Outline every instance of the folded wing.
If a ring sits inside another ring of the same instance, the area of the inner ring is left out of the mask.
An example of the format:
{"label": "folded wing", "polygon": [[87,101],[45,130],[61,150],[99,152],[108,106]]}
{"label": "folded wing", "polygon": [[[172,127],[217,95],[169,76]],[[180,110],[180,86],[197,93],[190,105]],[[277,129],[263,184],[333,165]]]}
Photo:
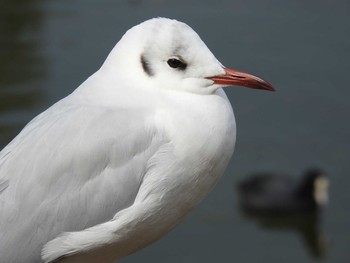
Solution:
{"label": "folded wing", "polygon": [[39,262],[41,249],[43,245],[63,232],[81,230],[109,220],[119,211],[132,205],[138,192],[143,177],[149,164],[149,160],[166,141],[164,135],[157,130],[152,121],[152,113],[139,110],[113,109],[80,105],[71,105],[64,100],[59,102],[30,122],[23,130],[0,154],[0,254],[3,262]]}

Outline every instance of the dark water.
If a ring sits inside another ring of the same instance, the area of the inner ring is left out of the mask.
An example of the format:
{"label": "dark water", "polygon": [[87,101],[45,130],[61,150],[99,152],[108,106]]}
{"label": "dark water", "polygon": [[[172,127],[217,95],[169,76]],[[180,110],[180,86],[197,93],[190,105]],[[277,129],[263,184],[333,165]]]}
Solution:
{"label": "dark water", "polygon": [[[167,262],[172,263],[203,262],[238,262],[242,263],[261,262],[319,262],[323,257],[323,262],[350,262],[350,163],[350,126],[349,121],[350,105],[348,101],[350,96],[350,1],[317,1],[313,0],[275,1],[170,1],[162,0],[144,1],[140,0],[120,1],[104,0],[98,1],[2,0],[0,7],[0,148],[8,143],[31,118],[59,99],[67,95],[99,67],[111,49],[125,31],[132,26],[151,17],[164,16],[181,20],[191,25],[200,35],[224,65],[259,75],[269,80],[279,91],[275,93],[257,92],[241,88],[231,88],[226,91],[234,107],[238,126],[238,136],[235,154],[224,177],[210,196],[178,227],[159,242],[127,258],[123,262]],[[328,172],[331,182],[329,207],[316,219],[309,217],[301,222],[292,218],[284,222],[246,217],[241,214],[237,207],[236,183],[253,172],[272,171],[296,175],[308,167],[318,167]]]}

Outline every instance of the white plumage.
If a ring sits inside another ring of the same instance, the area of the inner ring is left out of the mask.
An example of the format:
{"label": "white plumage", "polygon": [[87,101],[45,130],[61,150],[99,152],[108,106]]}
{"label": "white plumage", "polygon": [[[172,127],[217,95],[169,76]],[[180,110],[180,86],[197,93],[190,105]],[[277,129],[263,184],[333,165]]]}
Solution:
{"label": "white plumage", "polygon": [[[232,154],[235,142],[235,122],[230,104],[220,87],[235,83],[228,71],[216,59],[194,31],[186,25],[175,20],[160,18],[147,21],[129,30],[114,48],[101,68],[72,93],[32,120],[12,142],[0,152],[0,263],[38,263],[42,254],[43,262],[114,262],[158,239],[182,220],[187,213],[209,192],[223,173]],[[271,89],[265,81],[254,79],[262,89]],[[232,83],[227,83],[230,76]]]}

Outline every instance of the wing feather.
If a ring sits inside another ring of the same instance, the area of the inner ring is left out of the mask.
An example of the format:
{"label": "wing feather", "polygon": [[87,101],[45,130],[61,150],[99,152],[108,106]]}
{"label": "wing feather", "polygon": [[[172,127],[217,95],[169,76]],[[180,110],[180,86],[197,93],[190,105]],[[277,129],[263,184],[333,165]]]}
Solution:
{"label": "wing feather", "polygon": [[109,220],[120,210],[130,206],[134,201],[146,170],[148,161],[166,139],[152,124],[152,113],[146,111],[119,109],[69,104],[66,100],[62,100],[30,122],[23,130],[0,154],[0,254],[3,262],[39,262],[41,246],[62,232],[71,231],[78,231]]}

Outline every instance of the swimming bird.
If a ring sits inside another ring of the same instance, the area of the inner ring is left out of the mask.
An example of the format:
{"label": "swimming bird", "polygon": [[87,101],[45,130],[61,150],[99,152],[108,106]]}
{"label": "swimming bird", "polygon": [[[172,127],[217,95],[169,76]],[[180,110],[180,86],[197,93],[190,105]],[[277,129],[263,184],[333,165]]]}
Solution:
{"label": "swimming bird", "polygon": [[328,201],[328,189],[329,181],[325,173],[318,169],[309,169],[300,178],[299,180],[294,180],[293,178],[272,173],[266,173],[256,174],[241,182],[238,186],[238,190],[241,208],[242,208],[247,212],[253,212],[278,215],[289,215],[316,211],[323,207]]}
{"label": "swimming bird", "polygon": [[103,263],[114,262],[157,240],[180,222],[211,190],[223,173],[232,155],[235,143],[236,129],[234,115],[229,101],[221,87],[236,85],[257,89],[273,90],[271,84],[255,76],[224,67],[214,56],[193,29],[179,21],[163,18],[154,18],[129,29],[112,50],[100,69],[79,86],[73,93],[58,102],[29,122],[16,138],[0,152],[0,261],[6,263],[28,263],[47,262],[78,262]]}

